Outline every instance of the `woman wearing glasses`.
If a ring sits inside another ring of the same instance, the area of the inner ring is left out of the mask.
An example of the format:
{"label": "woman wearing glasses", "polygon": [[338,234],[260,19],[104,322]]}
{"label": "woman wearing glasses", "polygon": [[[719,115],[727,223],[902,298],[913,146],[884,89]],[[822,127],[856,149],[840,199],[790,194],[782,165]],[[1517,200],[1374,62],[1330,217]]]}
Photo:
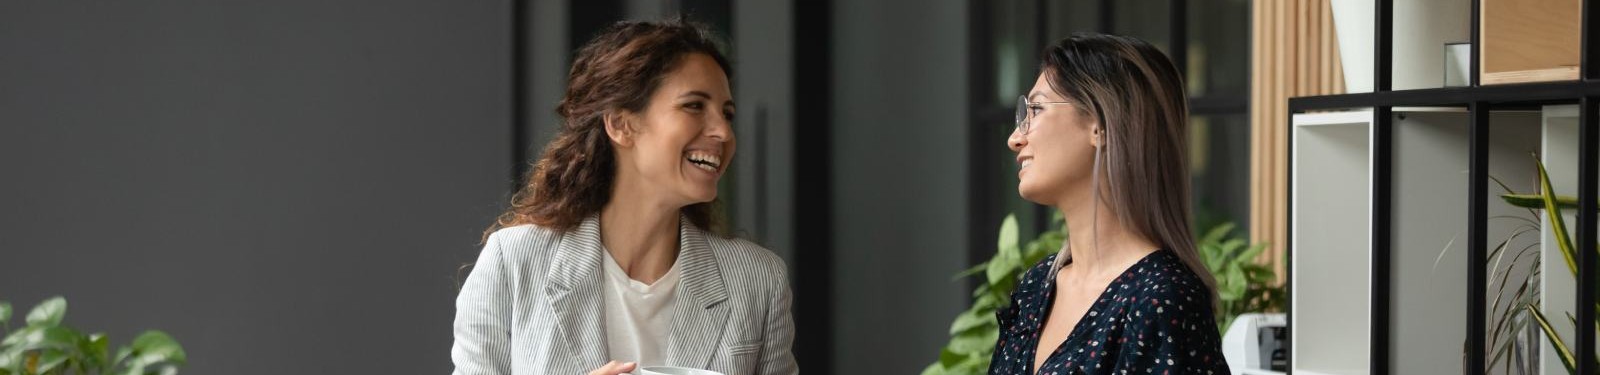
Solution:
{"label": "woman wearing glasses", "polygon": [[1025,199],[1062,210],[1070,237],[1063,249],[1030,269],[1016,287],[1009,307],[996,313],[1001,329],[989,374],[1227,374],[1214,317],[1214,280],[1199,260],[1190,219],[1190,194],[1186,160],[1188,117],[1182,82],[1171,60],[1149,44],[1133,38],[1094,34],[1077,34],[1044,49],[1041,73],[1032,89],[1018,100],[1017,128],[1008,140],[1008,147],[1017,153],[1019,192]]}
{"label": "woman wearing glasses", "polygon": [[731,375],[797,373],[790,347],[794,336],[786,269],[781,259],[756,244],[715,234],[717,183],[733,158],[736,143],[730,122],[735,110],[729,86],[729,65],[703,28],[679,21],[671,22],[623,22],[608,28],[580,50],[574,60],[565,96],[556,109],[564,122],[508,210],[498,220],[457,299],[452,356],[456,374],[571,374],[612,375],[637,371],[641,366],[664,365],[708,369]]}

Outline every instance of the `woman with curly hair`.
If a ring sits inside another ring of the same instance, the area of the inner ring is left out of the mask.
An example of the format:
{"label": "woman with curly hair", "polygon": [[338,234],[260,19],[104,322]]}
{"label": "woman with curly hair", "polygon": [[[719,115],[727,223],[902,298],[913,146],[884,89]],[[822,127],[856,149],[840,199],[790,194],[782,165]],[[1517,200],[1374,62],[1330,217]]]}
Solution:
{"label": "woman with curly hair", "polygon": [[509,208],[489,231],[485,244],[457,299],[452,355],[456,374],[572,374],[611,375],[635,371],[642,366],[669,365],[713,370],[727,374],[795,374],[797,368],[791,349],[794,334],[785,264],[779,257],[755,244],[719,235],[715,206],[720,178],[726,171],[736,148],[731,125],[735,109],[730,88],[728,62],[704,28],[678,20],[671,22],[624,22],[612,26],[582,48],[573,63],[566,92],[556,111],[564,121]]}

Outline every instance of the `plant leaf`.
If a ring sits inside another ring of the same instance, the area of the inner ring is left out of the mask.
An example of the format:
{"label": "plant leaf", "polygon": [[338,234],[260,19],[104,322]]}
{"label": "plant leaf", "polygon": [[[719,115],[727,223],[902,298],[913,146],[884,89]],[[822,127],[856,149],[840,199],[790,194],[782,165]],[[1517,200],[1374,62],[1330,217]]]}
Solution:
{"label": "plant leaf", "polygon": [[16,373],[20,374],[23,352],[19,350],[4,349],[6,350],[0,350],[0,374]]}
{"label": "plant leaf", "polygon": [[[1228,272],[1225,277],[1227,282],[1225,287],[1219,286],[1218,291],[1220,299],[1224,301],[1233,301],[1238,300],[1244,296],[1247,282],[1243,272]],[[1237,271],[1237,268],[1232,269]]]}
{"label": "plant leaf", "polygon": [[[1535,209],[1546,208],[1544,201],[1546,195],[1542,194],[1504,194],[1500,196],[1505,202],[1513,206],[1524,208],[1533,208]],[[1558,195],[1554,197],[1560,209],[1575,209],[1579,207],[1578,199],[1574,196],[1562,195]]]}
{"label": "plant leaf", "polygon": [[985,313],[975,310],[969,310],[959,315],[950,328],[950,334],[956,334],[980,327],[997,324],[996,318],[993,312]]}
{"label": "plant leaf", "polygon": [[1536,160],[1542,194],[1546,215],[1550,222],[1550,228],[1561,251],[1567,266],[1573,274],[1577,274],[1573,245],[1564,222],[1564,216],[1557,207],[1558,203],[1554,199],[1555,193],[1544,165]]}
{"label": "plant leaf", "polygon": [[160,331],[151,330],[143,332],[136,338],[131,346],[131,355],[128,359],[127,368],[131,370],[136,368],[141,369],[154,365],[161,364],[170,364],[181,365],[186,363],[186,354],[178,342],[165,333]]}
{"label": "plant leaf", "polygon": [[46,349],[40,351],[34,366],[35,366],[34,373],[43,374],[59,368],[70,359],[69,351],[57,349]]}
{"label": "plant leaf", "polygon": [[957,353],[986,353],[991,351],[998,340],[998,327],[987,327],[986,329],[960,334],[951,339],[947,349]]}
{"label": "plant leaf", "polygon": [[1019,232],[1017,220],[1015,214],[1010,214],[1003,221],[999,232],[997,248],[1000,254],[1006,254],[1008,251],[1013,253],[1017,252],[1018,246],[1018,232]]}
{"label": "plant leaf", "polygon": [[1200,240],[1200,242],[1211,242],[1213,243],[1220,242],[1234,228],[1235,224],[1229,222],[1227,223],[1220,224],[1206,232],[1204,236]]}
{"label": "plant leaf", "polygon": [[24,351],[42,349],[68,349],[76,347],[79,336],[76,332],[67,327],[53,326],[30,326],[18,330],[7,336],[4,340],[0,340],[0,347],[4,347],[10,350]]}
{"label": "plant leaf", "polygon": [[1260,243],[1245,249],[1238,257],[1239,260],[1253,263],[1258,256],[1266,249],[1266,243]]}
{"label": "plant leaf", "polygon": [[948,373],[955,374],[977,374],[982,373],[987,369],[989,362],[989,356],[985,355],[969,355],[962,358],[962,359],[946,369]]}
{"label": "plant leaf", "polygon": [[1001,262],[999,256],[987,262],[986,271],[986,282],[990,285],[998,285],[1007,280],[1007,277],[1010,273],[1008,268],[1005,262]]}
{"label": "plant leaf", "polygon": [[116,354],[108,364],[108,369],[112,368],[112,367],[124,362],[128,358],[133,354],[133,350],[128,347],[122,347],[118,349]]}
{"label": "plant leaf", "polygon": [[982,286],[975,290],[975,294],[974,296],[976,299],[973,305],[974,309],[980,306],[999,307],[1001,301],[1006,300],[1003,298],[996,298],[988,286]]}
{"label": "plant leaf", "polygon": [[988,262],[984,262],[962,271],[953,277],[952,281],[957,281],[964,278],[982,273],[986,271],[987,265]]}
{"label": "plant leaf", "polygon": [[87,370],[93,369],[96,374],[104,371],[108,364],[109,357],[108,346],[108,339],[104,333],[95,333],[80,341],[80,352],[83,356],[83,363],[80,370],[84,370],[83,373],[90,373]]}
{"label": "plant leaf", "polygon": [[59,325],[66,312],[67,302],[63,297],[57,296],[47,299],[34,307],[28,314],[26,318],[27,324],[31,326],[39,325],[52,326]]}
{"label": "plant leaf", "polygon": [[9,321],[12,313],[12,307],[10,303],[5,301],[0,301],[0,324],[4,324]]}
{"label": "plant leaf", "polygon": [[1565,343],[1559,336],[1536,305],[1532,304],[1528,304],[1526,308],[1545,334],[1550,343],[1557,353],[1558,357],[1569,373],[1576,373],[1575,362],[1572,352],[1568,348]]}
{"label": "plant leaf", "polygon": [[945,350],[941,350],[939,365],[945,369],[955,366],[961,361],[965,359],[968,355],[956,353],[947,349]]}

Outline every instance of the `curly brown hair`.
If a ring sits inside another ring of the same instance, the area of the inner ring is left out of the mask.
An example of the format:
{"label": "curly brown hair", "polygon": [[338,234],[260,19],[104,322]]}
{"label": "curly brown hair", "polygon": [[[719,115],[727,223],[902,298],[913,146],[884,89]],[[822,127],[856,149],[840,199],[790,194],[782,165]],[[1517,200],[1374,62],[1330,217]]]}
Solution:
{"label": "curly brown hair", "polygon": [[[673,71],[684,58],[692,54],[709,55],[731,77],[731,66],[711,33],[703,26],[680,17],[674,20],[661,22],[631,21],[613,24],[580,49],[570,70],[566,92],[555,111],[562,119],[562,126],[534,165],[522,187],[512,196],[510,208],[485,232],[485,236],[501,228],[528,224],[568,231],[602,209],[610,200],[616,168],[613,146],[604,129],[604,116],[619,110],[641,112],[649,105],[649,99],[668,73]],[[722,233],[718,200],[685,206],[681,211],[694,225],[714,233]]]}

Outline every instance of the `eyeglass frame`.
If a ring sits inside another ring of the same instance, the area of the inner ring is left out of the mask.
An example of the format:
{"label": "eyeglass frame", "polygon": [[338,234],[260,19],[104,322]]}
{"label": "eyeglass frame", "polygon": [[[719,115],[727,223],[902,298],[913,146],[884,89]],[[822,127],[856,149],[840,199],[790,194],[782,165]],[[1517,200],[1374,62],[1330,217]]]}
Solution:
{"label": "eyeglass frame", "polygon": [[1042,110],[1042,105],[1051,104],[1074,104],[1070,101],[1048,102],[1033,102],[1029,100],[1026,95],[1020,95],[1018,99],[1017,113],[1015,127],[1014,131],[1026,136],[1031,128],[1031,119],[1034,113],[1030,110],[1037,106]]}

